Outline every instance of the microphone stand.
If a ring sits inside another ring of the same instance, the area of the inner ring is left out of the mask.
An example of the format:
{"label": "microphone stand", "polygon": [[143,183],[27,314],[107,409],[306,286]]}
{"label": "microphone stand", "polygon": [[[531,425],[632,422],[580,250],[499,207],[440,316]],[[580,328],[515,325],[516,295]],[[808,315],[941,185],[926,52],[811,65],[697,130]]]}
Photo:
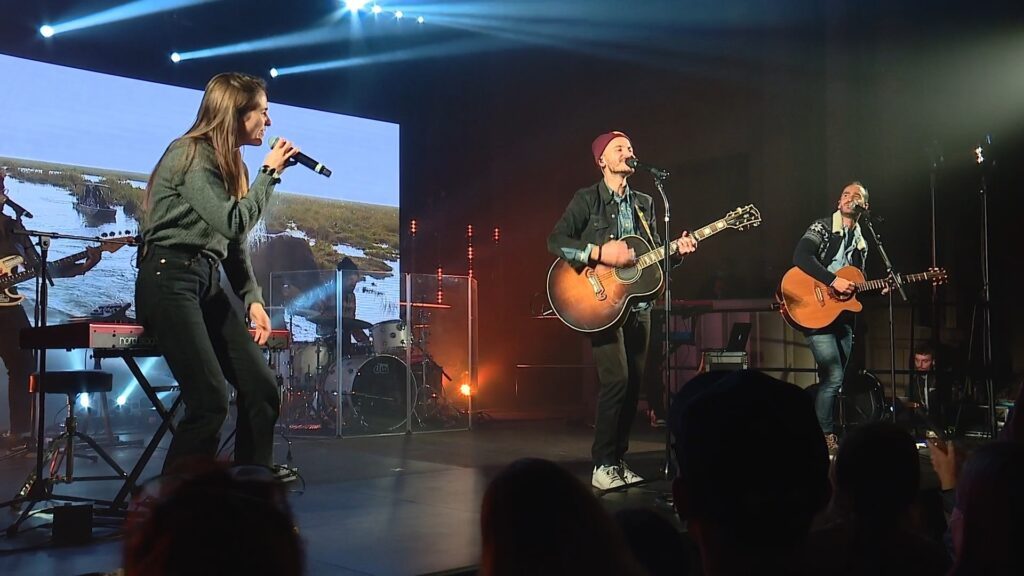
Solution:
{"label": "microphone stand", "polygon": [[895,352],[895,333],[893,287],[897,290],[905,303],[908,299],[900,275],[895,271],[882,242],[881,237],[874,229],[870,212],[863,211],[865,225],[876,245],[885,267],[889,283],[888,300],[889,338],[890,360],[890,381],[892,421],[896,423],[897,411]]}
{"label": "microphone stand", "polygon": [[991,293],[989,261],[988,182],[988,173],[996,164],[990,159],[986,160],[985,153],[991,151],[984,148],[992,143],[990,135],[985,135],[984,142],[975,149],[976,163],[981,168],[980,175],[979,193],[981,200],[981,262],[982,286],[980,306],[982,310],[981,344],[982,348],[982,376],[987,397],[989,433],[992,439],[996,439],[995,389],[994,385],[991,313]]}
{"label": "microphone stand", "polygon": [[[931,265],[933,269],[938,268],[937,257],[937,223],[936,219],[937,211],[936,207],[937,197],[937,181],[940,168],[943,161],[941,150],[936,142],[930,151],[929,183],[931,206]],[[933,345],[933,349],[936,353],[940,339],[940,331],[941,323],[940,319],[941,309],[938,292],[938,285],[933,283],[931,292],[932,318],[932,331],[931,338]]]}
{"label": "microphone stand", "polygon": [[[45,377],[47,358],[47,349],[36,350],[38,380],[34,391],[37,396],[36,425],[36,460],[34,469],[13,500],[6,502],[2,506],[18,506],[27,502],[17,520],[6,528],[7,538],[17,534],[20,525],[28,518],[36,503],[51,498],[49,487],[43,479],[43,465],[45,449],[45,394],[42,388],[42,381]],[[53,282],[47,267],[48,252],[53,235],[29,230],[15,230],[13,234],[38,237],[39,253],[36,264],[36,283],[37,289],[34,319],[36,328],[45,327],[48,304],[48,288]]]}
{"label": "microphone stand", "polygon": [[[654,183],[662,198],[664,206],[664,235],[662,239],[664,246],[662,264],[663,280],[665,288],[663,305],[664,309],[663,332],[664,375],[663,400],[663,409],[667,414],[670,408],[671,394],[671,383],[673,371],[672,361],[671,332],[671,262],[671,254],[670,203],[663,185],[668,176],[668,172],[652,173]],[[672,453],[671,428],[665,425],[664,463],[662,472],[666,480],[672,479],[673,475],[672,464]]]}

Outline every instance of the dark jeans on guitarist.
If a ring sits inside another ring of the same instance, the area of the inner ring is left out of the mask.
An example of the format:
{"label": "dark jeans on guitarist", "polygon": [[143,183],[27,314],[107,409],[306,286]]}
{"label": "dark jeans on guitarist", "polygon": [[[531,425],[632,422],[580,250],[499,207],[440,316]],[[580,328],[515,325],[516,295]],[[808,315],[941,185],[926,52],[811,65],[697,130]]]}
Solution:
{"label": "dark jeans on guitarist", "polygon": [[184,416],[178,425],[164,464],[164,472],[170,471],[177,463],[194,458],[213,458],[218,448],[221,428],[228,414],[229,403],[228,382],[237,392],[237,414],[235,448],[235,462],[272,466],[273,433],[279,411],[280,399],[274,376],[243,320],[220,285],[220,265],[215,259],[150,245],[141,261],[136,290],[136,302],[140,323],[158,338],[159,348],[179,386],[185,410]]}
{"label": "dark jeans on guitarist", "polygon": [[19,347],[19,334],[22,329],[30,327],[30,322],[22,305],[18,305],[0,307],[0,358],[6,367],[8,375],[8,394],[11,430],[11,435],[22,435],[31,433],[31,412],[33,398],[29,391],[29,377],[36,367],[33,352]]}
{"label": "dark jeans on guitarist", "polygon": [[836,399],[844,380],[845,370],[851,354],[853,338],[853,322],[846,312],[831,325],[825,328],[804,333],[817,366],[819,378],[819,389],[815,402],[815,409],[820,426],[825,434],[835,434],[834,416]]}
{"label": "dark jeans on guitarist", "polygon": [[650,335],[650,309],[628,312],[621,327],[600,332],[592,336],[592,350],[600,384],[597,407],[594,442],[592,448],[592,457],[595,466],[611,465],[617,467],[628,449],[631,429],[636,416],[640,389],[644,382]]}

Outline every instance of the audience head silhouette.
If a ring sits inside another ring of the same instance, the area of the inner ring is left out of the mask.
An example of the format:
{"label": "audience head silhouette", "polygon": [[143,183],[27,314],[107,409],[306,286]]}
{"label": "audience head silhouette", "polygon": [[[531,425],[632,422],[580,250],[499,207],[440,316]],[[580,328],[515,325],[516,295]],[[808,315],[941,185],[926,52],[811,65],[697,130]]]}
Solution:
{"label": "audience head silhouette", "polygon": [[244,574],[297,576],[303,573],[304,555],[282,485],[274,480],[269,469],[254,466],[231,468],[210,464],[180,478],[166,478],[173,486],[139,522],[128,531],[124,555],[125,574],[129,576],[145,574],[151,576]]}
{"label": "audience head silhouette", "polygon": [[920,480],[920,460],[914,439],[903,429],[891,423],[879,422],[854,428],[843,440],[836,459],[835,470],[836,504],[841,512],[859,522],[890,525],[903,515],[907,513],[917,498]]}
{"label": "audience head silhouette", "polygon": [[808,395],[801,388],[749,369],[722,375],[702,375],[685,385],[672,402],[669,422],[674,435],[679,474],[672,487],[679,516],[689,521],[689,532],[700,548],[705,571],[709,576],[758,570],[764,573],[788,570],[807,536],[814,515],[827,503],[830,492],[828,477],[829,462],[824,440]]}
{"label": "audience head silhouette", "polygon": [[617,527],[588,487],[561,466],[543,459],[521,459],[510,464],[493,479],[485,492],[481,514],[482,554],[480,572],[482,576],[589,574],[643,574],[633,560]]}
{"label": "audience head silhouette", "polygon": [[957,492],[957,509],[951,522],[956,558],[952,575],[977,575],[1018,574],[1024,571],[1024,562],[1017,547],[1024,539],[1024,494],[1020,491],[1024,483],[1024,444],[1007,442],[995,442],[977,449],[968,459],[960,476]]}

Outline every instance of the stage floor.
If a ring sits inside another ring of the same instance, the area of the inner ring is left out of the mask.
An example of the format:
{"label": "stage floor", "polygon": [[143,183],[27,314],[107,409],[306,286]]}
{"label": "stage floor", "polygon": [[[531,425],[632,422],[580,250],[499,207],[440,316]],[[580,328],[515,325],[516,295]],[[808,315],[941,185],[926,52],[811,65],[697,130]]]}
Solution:
{"label": "stage floor", "polygon": [[[305,480],[305,491],[289,496],[306,547],[308,575],[416,575],[474,566],[480,557],[479,509],[488,480],[505,464],[522,457],[540,457],[562,463],[589,485],[592,428],[559,420],[528,419],[512,415],[479,422],[474,430],[346,439],[291,436],[293,462]],[[12,539],[0,538],[0,574],[54,574],[71,575],[111,571],[120,567],[121,540],[108,536],[82,547],[56,548],[49,545],[49,528],[28,529]],[[628,461],[633,469],[648,478],[660,478],[664,455],[664,429],[655,429],[638,420]],[[601,495],[609,510],[645,506],[657,506],[669,517],[675,517],[663,503],[669,484],[661,480],[625,491]],[[35,463],[33,457],[0,461],[0,500],[14,495]],[[59,486],[57,493],[111,498],[118,488],[114,483],[96,482]],[[141,448],[115,448],[112,453],[122,466],[131,468]],[[167,440],[142,476],[146,479],[158,472]],[[279,435],[275,449],[277,461],[284,464],[287,445]],[[101,468],[86,461],[76,461],[76,475]],[[8,509],[0,510],[0,522],[5,527],[17,516]],[[47,521],[44,515],[29,521],[27,527]],[[94,537],[111,533],[109,529],[94,529]],[[289,485],[298,491],[301,482]]]}

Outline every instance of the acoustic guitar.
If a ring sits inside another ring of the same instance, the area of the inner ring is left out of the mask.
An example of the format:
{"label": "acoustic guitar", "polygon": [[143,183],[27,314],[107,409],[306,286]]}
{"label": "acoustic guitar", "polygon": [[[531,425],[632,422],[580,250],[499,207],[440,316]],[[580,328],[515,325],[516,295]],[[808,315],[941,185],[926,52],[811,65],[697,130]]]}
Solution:
{"label": "acoustic guitar", "polygon": [[[782,315],[791,326],[798,329],[817,329],[830,325],[843,311],[860,312],[864,306],[856,299],[856,294],[881,289],[889,285],[889,278],[866,281],[861,270],[853,266],[848,266],[837,270],[836,275],[854,283],[856,288],[853,294],[843,294],[820,282],[795,266],[784,275],[776,295]],[[911,283],[929,281],[937,285],[948,281],[948,274],[943,268],[932,268],[925,272],[916,274],[900,275],[901,283]]]}
{"label": "acoustic guitar", "polygon": [[[664,257],[664,247],[654,248],[640,236],[630,235],[621,238],[638,256],[633,266],[617,268],[601,264],[585,267],[578,271],[560,257],[550,267],[547,278],[547,291],[550,304],[556,315],[567,325],[577,331],[590,333],[616,326],[635,303],[655,299],[663,288],[663,272],[660,265]],[[692,232],[698,242],[729,228],[740,230],[758,226],[762,221],[758,209],[751,204],[729,212],[723,218]],[[675,252],[675,243],[671,242],[670,249]]]}

